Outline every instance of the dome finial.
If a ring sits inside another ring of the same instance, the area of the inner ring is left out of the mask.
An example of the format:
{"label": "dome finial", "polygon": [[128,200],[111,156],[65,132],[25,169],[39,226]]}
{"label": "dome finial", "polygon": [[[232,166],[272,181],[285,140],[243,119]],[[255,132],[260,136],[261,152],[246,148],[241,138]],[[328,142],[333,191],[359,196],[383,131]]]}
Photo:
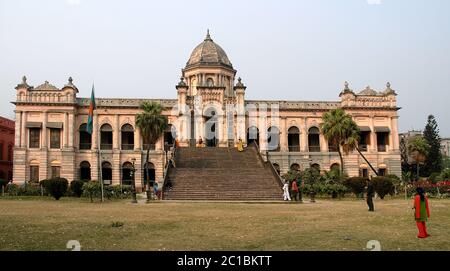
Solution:
{"label": "dome finial", "polygon": [[349,90],[349,85],[348,81],[345,81],[344,86],[344,90]]}
{"label": "dome finial", "polygon": [[210,34],[210,32],[208,28],[207,31],[207,35],[205,39],[206,40],[211,40],[212,41]]}

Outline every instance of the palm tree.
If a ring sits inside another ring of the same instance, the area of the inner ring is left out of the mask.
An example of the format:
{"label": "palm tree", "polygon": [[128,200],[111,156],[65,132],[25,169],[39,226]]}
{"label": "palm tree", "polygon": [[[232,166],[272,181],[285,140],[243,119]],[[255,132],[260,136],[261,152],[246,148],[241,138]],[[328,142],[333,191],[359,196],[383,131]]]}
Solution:
{"label": "palm tree", "polygon": [[337,148],[341,163],[341,173],[344,174],[344,168],[343,151],[346,155],[356,149],[358,152],[369,165],[376,175],[379,175],[370,163],[361,152],[358,147],[360,139],[360,132],[359,128],[355,122],[350,115],[346,114],[343,109],[338,108],[330,111],[324,114],[322,118],[323,122],[320,126],[322,132],[327,140]]}
{"label": "palm tree", "polygon": [[145,181],[147,186],[147,200],[149,200],[150,193],[149,178],[150,177],[148,165],[149,161],[150,149],[150,144],[155,144],[160,137],[168,126],[168,122],[167,117],[162,115],[163,108],[160,104],[153,102],[143,102],[139,108],[144,111],[136,115],[136,125],[140,130],[143,137],[147,143],[145,147],[147,152],[146,157],[145,169],[147,177]]}
{"label": "palm tree", "polygon": [[430,150],[430,146],[427,142],[424,137],[420,136],[416,136],[409,140],[407,147],[408,151],[411,156],[415,161],[417,166],[417,178],[419,178],[419,164],[424,162],[427,158],[428,154]]}

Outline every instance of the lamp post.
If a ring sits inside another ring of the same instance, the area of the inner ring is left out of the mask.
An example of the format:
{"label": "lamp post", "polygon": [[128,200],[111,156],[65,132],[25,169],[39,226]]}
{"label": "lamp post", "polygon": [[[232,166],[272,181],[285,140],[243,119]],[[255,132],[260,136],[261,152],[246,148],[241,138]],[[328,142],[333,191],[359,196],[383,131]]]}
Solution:
{"label": "lamp post", "polygon": [[132,203],[134,204],[138,203],[137,200],[136,195],[135,178],[135,174],[136,170],[135,166],[136,158],[133,158],[131,159],[132,163],[132,168],[130,173],[132,180]]}

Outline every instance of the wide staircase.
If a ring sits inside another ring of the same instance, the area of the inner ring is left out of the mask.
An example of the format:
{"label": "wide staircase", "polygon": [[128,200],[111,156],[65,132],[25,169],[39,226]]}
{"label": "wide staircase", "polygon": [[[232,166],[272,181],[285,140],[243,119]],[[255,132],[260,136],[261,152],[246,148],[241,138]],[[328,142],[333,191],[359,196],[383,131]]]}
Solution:
{"label": "wide staircase", "polygon": [[282,200],[282,194],[281,183],[270,167],[270,164],[263,162],[256,149],[252,147],[247,147],[244,152],[239,152],[234,148],[180,148],[176,150],[175,159],[175,168],[170,168],[168,176],[172,183],[172,190],[164,192],[164,200],[213,200],[236,201],[265,201]]}

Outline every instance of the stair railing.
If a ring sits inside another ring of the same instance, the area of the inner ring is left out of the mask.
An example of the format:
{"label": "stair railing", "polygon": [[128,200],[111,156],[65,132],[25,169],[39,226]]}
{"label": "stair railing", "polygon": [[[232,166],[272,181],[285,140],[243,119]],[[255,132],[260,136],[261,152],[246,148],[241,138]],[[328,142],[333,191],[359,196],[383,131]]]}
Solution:
{"label": "stair railing", "polygon": [[255,140],[254,142],[253,142],[257,152],[258,156],[263,163],[264,165],[265,163],[269,164],[269,167],[272,173],[277,180],[278,180],[280,187],[283,187],[284,183],[284,181],[283,180],[274,167],[271,161],[270,161],[268,152],[266,150],[266,157],[267,161],[264,161],[264,160],[261,154],[259,146]]}
{"label": "stair railing", "polygon": [[[164,193],[166,188],[168,176],[169,174],[170,165],[171,163],[169,159],[165,166],[165,168],[163,172],[163,185],[161,189],[161,198],[163,201],[164,197]],[[176,144],[173,144],[172,150],[172,154],[173,159],[175,159],[176,149],[177,151]]]}

